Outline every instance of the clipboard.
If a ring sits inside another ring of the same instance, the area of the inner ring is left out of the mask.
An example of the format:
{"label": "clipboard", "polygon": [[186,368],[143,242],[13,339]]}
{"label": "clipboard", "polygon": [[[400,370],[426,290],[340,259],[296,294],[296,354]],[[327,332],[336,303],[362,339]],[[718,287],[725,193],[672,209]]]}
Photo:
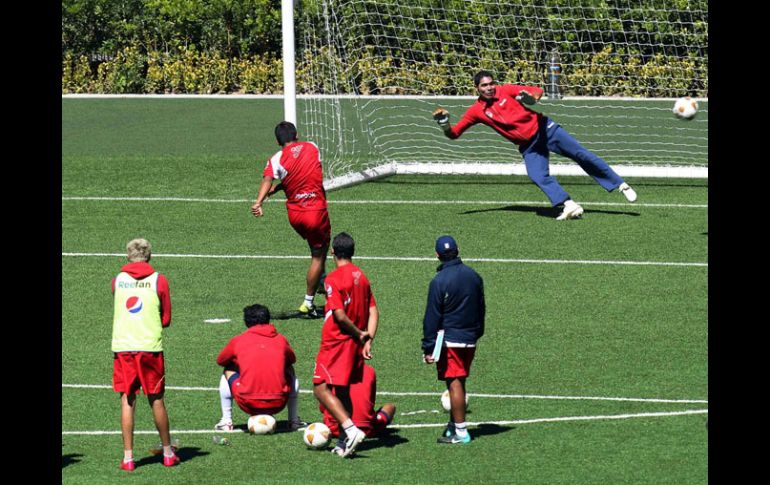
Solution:
{"label": "clipboard", "polygon": [[433,362],[438,362],[441,354],[441,350],[443,345],[444,331],[443,329],[438,330],[436,337],[436,341],[432,355]]}

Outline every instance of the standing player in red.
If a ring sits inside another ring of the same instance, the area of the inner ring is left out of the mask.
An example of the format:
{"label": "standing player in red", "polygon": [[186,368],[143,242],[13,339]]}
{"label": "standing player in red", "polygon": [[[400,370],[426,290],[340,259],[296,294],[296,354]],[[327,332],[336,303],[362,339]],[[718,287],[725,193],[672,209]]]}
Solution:
{"label": "standing player in red", "polygon": [[575,161],[579,166],[608,192],[617,189],[632,203],[638,198],[635,192],[602,158],[585,148],[558,124],[540,113],[529,109],[524,105],[533,105],[543,96],[543,88],[506,84],[498,86],[490,72],[482,70],[473,77],[479,97],[454,126],[450,124],[448,111],[438,107],[432,115],[449,139],[455,139],[472,126],[478,123],[486,124],[517,146],[523,157],[528,176],[548,197],[553,207],[563,205],[563,209],[556,219],[562,220],[579,218],[584,212],[582,207],[573,201],[569,195],[549,172],[549,152],[554,152]]}
{"label": "standing player in red", "polygon": [[[275,132],[276,141],[283,147],[267,161],[257,198],[250,210],[258,218],[264,215],[263,203],[269,196],[282,189],[286,195],[286,205],[290,224],[300,236],[308,242],[311,255],[311,261],[306,277],[306,293],[303,301],[299,308],[300,313],[312,317],[320,317],[321,313],[316,308],[313,301],[324,272],[331,234],[331,229],[323,180],[323,172],[318,148],[314,143],[298,141],[296,128],[292,123],[284,121],[276,125]],[[273,185],[275,179],[281,180],[279,184]]]}
{"label": "standing player in red", "polygon": [[257,304],[243,308],[244,320],[247,330],[231,339],[217,357],[217,364],[225,368],[219,386],[222,417],[215,430],[233,431],[232,412],[233,398],[242,410],[249,415],[266,414],[275,415],[288,405],[288,423],[289,429],[295,430],[304,425],[298,415],[298,401],[299,383],[293,368],[296,358],[294,351],[285,337],[279,333],[270,321],[270,313],[267,307]]}
{"label": "standing player in red", "polygon": [[[396,407],[394,403],[385,403],[375,411],[376,389],[376,372],[372,366],[364,364],[361,382],[352,382],[349,387],[349,394],[353,409],[351,417],[355,425],[365,433],[367,438],[374,437],[383,431],[392,421],[395,415]],[[324,422],[330,430],[333,437],[340,437],[339,423],[329,411],[321,404],[319,408],[323,415]],[[332,451],[339,454],[344,446],[344,439],[340,439],[337,445]]]}
{"label": "standing player in red", "polygon": [[355,248],[353,237],[344,232],[336,235],[331,246],[336,269],[327,275],[325,282],[326,297],[325,314],[320,350],[317,356],[313,378],[314,395],[341,425],[347,437],[336,452],[343,457],[350,456],[367,435],[358,427],[351,418],[355,413],[350,394],[350,384],[361,381],[363,376],[364,359],[372,359],[371,346],[378,327],[379,313],[367,276],[352,261]]}
{"label": "standing player in red", "polygon": [[121,395],[121,427],[124,446],[124,456],[119,468],[128,471],[134,471],[136,465],[133,459],[133,439],[136,398],[141,387],[147,397],[152,410],[155,424],[160,436],[163,453],[163,465],[168,467],[177,465],[180,461],[171,446],[169,418],[164,402],[165,380],[165,369],[161,330],[171,324],[171,302],[168,282],[165,276],[155,271],[149,263],[151,256],[151,245],[146,239],[134,239],[127,244],[127,264],[122,267],[120,273],[112,281],[112,290],[114,294],[114,313],[112,334],[113,368],[113,389]]}

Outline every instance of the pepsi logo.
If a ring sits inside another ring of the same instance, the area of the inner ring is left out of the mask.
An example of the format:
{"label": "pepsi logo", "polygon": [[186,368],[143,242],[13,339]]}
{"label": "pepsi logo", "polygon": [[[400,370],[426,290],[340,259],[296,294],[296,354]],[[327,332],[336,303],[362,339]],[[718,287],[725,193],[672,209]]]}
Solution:
{"label": "pepsi logo", "polygon": [[126,302],[126,308],[130,313],[135,314],[141,311],[143,306],[142,302],[140,298],[135,296],[131,296]]}

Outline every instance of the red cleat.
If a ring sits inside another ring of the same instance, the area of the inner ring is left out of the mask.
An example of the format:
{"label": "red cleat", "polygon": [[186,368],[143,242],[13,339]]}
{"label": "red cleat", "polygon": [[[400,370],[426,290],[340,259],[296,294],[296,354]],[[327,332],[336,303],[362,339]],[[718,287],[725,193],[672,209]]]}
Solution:
{"label": "red cleat", "polygon": [[136,466],[135,462],[133,460],[126,462],[121,460],[120,469],[131,472],[135,470]]}
{"label": "red cleat", "polygon": [[179,457],[175,454],[171,456],[163,456],[163,465],[167,467],[170,467],[175,466],[179,464],[181,460],[180,461]]}

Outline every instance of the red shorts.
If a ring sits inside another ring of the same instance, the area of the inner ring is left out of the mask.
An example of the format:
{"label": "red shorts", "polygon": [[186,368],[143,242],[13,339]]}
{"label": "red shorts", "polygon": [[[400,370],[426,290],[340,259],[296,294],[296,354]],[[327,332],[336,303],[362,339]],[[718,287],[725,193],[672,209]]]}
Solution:
{"label": "red shorts", "polygon": [[444,347],[441,352],[441,357],[437,364],[437,368],[438,380],[445,380],[449,378],[461,378],[469,376],[471,364],[475,354],[476,347],[464,348],[450,348]]}
{"label": "red shorts", "polygon": [[312,211],[299,211],[288,209],[288,216],[290,224],[294,229],[302,238],[307,240],[308,244],[311,249],[317,249],[329,245],[331,238],[331,227],[327,209]]}
{"label": "red shorts", "polygon": [[146,395],[162,394],[165,389],[165,369],[163,352],[118,352],[114,354],[113,367],[113,388],[115,392],[130,394],[131,393],[138,394],[140,387]]}
{"label": "red shorts", "polygon": [[331,386],[347,386],[352,382],[357,382],[361,380],[363,369],[363,358],[361,354],[361,346],[351,338],[329,342],[323,342],[316,359],[315,368],[312,383],[316,384],[325,383]]}
{"label": "red shorts", "polygon": [[251,416],[261,414],[266,414],[273,415],[278,413],[284,409],[288,401],[288,397],[267,400],[261,399],[252,399],[241,396],[238,392],[240,377],[237,373],[228,382],[230,386],[232,396],[239,407],[246,413]]}

